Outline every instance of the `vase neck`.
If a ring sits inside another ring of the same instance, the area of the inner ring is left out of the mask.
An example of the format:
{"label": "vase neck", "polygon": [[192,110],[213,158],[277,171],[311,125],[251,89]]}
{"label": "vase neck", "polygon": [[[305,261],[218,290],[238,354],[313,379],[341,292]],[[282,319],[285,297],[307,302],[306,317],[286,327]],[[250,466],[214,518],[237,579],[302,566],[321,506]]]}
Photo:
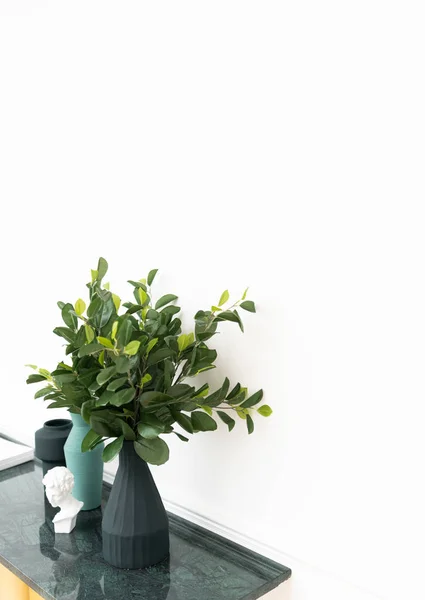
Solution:
{"label": "vase neck", "polygon": [[74,413],[69,413],[71,414],[72,422],[74,427],[87,428],[91,427],[84,421],[84,420],[80,414]]}
{"label": "vase neck", "polygon": [[120,452],[119,457],[119,461],[120,467],[129,467],[133,469],[136,468],[140,469],[147,468],[146,462],[139,457],[134,449],[134,443],[131,441],[124,441],[123,446]]}
{"label": "vase neck", "polygon": [[71,428],[72,424],[71,420],[65,419],[52,419],[54,420],[49,420],[44,423],[44,427],[47,429],[52,430],[66,430]]}

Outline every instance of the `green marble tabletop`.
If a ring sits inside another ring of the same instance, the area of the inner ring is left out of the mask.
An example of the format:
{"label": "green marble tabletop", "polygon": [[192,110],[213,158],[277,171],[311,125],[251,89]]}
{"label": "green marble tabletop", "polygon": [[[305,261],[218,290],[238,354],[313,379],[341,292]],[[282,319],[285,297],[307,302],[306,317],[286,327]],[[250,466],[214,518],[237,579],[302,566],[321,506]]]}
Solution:
{"label": "green marble tabletop", "polygon": [[[171,544],[170,559],[151,568],[134,571],[116,569],[104,562],[101,551],[101,525],[102,509],[79,513],[76,528],[71,534],[54,534],[52,519],[56,512],[45,499],[41,465],[31,462],[0,472],[0,562],[47,600],[251,600],[259,598],[291,576],[289,569],[250,551],[189,522],[170,514]],[[110,488],[105,483],[103,507],[107,500]]]}

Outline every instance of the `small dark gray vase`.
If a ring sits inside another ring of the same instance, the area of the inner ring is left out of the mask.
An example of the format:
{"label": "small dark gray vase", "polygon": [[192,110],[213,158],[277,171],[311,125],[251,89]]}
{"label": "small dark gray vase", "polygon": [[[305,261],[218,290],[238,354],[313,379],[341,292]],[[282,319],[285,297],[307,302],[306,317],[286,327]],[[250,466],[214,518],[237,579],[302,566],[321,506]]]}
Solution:
{"label": "small dark gray vase", "polygon": [[128,569],[139,569],[153,565],[167,558],[169,554],[169,526],[167,514],[147,464],[135,452],[133,442],[125,441],[119,456],[119,466],[104,514],[102,523],[103,555],[106,561],[116,567]]}
{"label": "small dark gray vase", "polygon": [[65,419],[54,419],[45,422],[42,428],[35,432],[35,456],[42,461],[43,469],[43,476],[49,470],[57,466],[65,466],[64,445],[72,428],[72,424],[71,420]]}

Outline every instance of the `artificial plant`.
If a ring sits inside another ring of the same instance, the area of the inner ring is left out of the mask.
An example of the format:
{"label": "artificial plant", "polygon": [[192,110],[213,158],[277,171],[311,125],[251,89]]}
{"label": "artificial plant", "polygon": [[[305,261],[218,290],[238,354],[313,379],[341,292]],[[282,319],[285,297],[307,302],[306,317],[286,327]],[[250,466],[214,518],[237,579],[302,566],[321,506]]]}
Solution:
{"label": "artificial plant", "polygon": [[151,270],[146,279],[128,282],[133,286],[134,302],[121,303],[120,298],[109,290],[109,284],[101,285],[108,268],[106,260],[100,257],[97,270],[92,270],[88,306],[81,298],[74,304],[58,302],[65,326],[55,328],[54,333],[66,340],[66,355],[70,357],[71,364],[61,361],[53,372],[30,365],[36,372],[28,377],[27,383],[43,382],[45,386],[36,393],[34,397],[50,401],[49,408],[66,408],[70,411],[80,413],[91,428],[82,444],[82,451],[89,451],[106,439],[116,438],[104,448],[104,461],[112,460],[119,452],[125,440],[133,441],[136,452],[146,462],[157,465],[165,463],[169,457],[169,449],[162,435],[173,433],[183,441],[189,439],[173,428],[177,425],[188,434],[217,430],[216,416],[232,430],[235,424],[232,414],[244,419],[249,433],[254,431],[253,410],[266,417],[272,412],[268,405],[258,406],[263,396],[262,389],[249,396],[246,388],[239,383],[231,388],[227,376],[220,388],[211,393],[207,383],[197,388],[186,381],[205,371],[215,368],[216,352],[206,344],[216,333],[221,321],[235,322],[244,331],[238,308],[255,313],[255,302],[246,299],[247,289],[238,301],[229,306],[229,291],[223,292],[217,305],[205,311],[199,309],[194,318],[194,330],[188,333],[181,333],[182,322],[177,316],[181,309],[173,303],[178,299],[174,294],[165,294],[154,302],[151,287],[158,269]]}

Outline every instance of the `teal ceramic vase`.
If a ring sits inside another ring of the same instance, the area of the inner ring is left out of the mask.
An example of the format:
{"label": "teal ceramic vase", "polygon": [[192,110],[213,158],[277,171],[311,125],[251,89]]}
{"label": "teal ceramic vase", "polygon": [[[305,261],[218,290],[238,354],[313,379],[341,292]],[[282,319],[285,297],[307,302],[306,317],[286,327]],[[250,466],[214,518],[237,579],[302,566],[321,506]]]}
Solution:
{"label": "teal ceramic vase", "polygon": [[103,478],[103,462],[102,455],[104,444],[99,444],[94,450],[83,453],[81,450],[81,444],[90,427],[79,414],[71,414],[73,426],[64,447],[64,451],[67,468],[73,473],[75,481],[74,488],[72,494],[78,500],[84,502],[83,511],[91,510],[97,508],[101,505]]}

